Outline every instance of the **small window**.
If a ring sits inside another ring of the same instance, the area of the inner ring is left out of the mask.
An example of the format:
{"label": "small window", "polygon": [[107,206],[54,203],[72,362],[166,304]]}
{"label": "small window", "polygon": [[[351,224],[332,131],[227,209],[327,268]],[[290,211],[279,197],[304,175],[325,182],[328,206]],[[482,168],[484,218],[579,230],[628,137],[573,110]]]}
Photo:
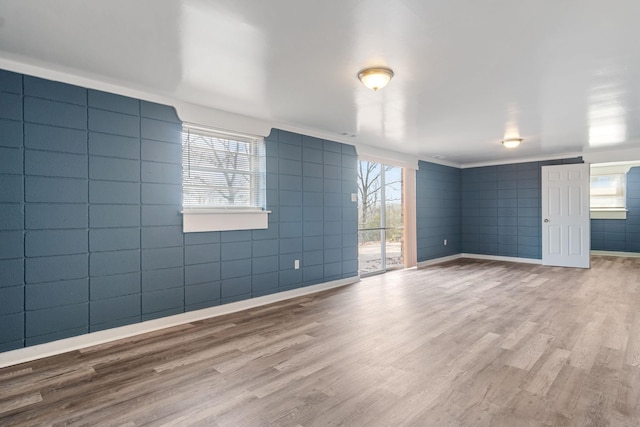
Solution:
{"label": "small window", "polygon": [[213,209],[244,208],[263,209],[265,205],[265,167],[264,144],[262,139],[202,131],[186,128],[183,132],[183,208],[206,208]]}
{"label": "small window", "polygon": [[626,174],[622,173],[599,175],[592,175],[590,185],[590,205],[592,209],[626,209]]}
{"label": "small window", "polygon": [[268,228],[265,195],[266,165],[264,139],[246,135],[229,134],[212,130],[185,126],[182,135],[183,197],[183,231],[188,232],[234,230]]}

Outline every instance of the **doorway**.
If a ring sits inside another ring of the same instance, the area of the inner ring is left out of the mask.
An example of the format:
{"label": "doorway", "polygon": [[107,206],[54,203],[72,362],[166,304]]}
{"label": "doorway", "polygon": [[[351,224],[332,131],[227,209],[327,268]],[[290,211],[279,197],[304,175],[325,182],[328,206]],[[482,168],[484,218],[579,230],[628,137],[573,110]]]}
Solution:
{"label": "doorway", "polygon": [[358,236],[359,244],[358,248],[359,272],[361,276],[382,273],[388,270],[404,267],[404,232],[403,173],[403,168],[365,160],[359,160],[357,173],[358,185]]}

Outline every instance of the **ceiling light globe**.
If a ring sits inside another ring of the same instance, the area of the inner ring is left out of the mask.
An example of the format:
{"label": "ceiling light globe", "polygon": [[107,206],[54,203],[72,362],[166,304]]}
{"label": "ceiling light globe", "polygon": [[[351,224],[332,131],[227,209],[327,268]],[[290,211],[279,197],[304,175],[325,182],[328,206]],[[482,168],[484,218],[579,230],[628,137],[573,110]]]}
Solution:
{"label": "ceiling light globe", "polygon": [[511,139],[506,139],[502,141],[502,144],[507,148],[514,148],[518,147],[523,140],[522,138],[509,138]]}
{"label": "ceiling light globe", "polygon": [[370,68],[361,71],[358,75],[358,77],[360,80],[366,87],[376,91],[386,86],[394,75],[393,70],[386,68]]}

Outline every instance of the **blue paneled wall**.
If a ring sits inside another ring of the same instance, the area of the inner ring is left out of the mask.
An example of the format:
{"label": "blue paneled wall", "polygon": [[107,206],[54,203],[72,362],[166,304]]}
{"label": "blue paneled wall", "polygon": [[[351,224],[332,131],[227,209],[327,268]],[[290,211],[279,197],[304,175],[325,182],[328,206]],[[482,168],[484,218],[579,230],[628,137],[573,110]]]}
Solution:
{"label": "blue paneled wall", "polygon": [[512,257],[541,259],[541,166],[559,164],[582,163],[582,158],[568,159],[462,169],[462,211],[461,215],[462,229],[462,253],[468,253]]}
{"label": "blue paneled wall", "polygon": [[530,258],[541,258],[540,211],[541,188],[540,181],[540,166],[538,162],[465,169],[462,172],[462,212],[463,252],[468,253]]}
{"label": "blue paneled wall", "polygon": [[[459,169],[420,161],[417,173],[417,224],[418,262],[461,253],[541,259],[541,181],[540,176],[541,166],[559,164],[582,163],[581,157],[559,160]],[[446,238],[448,245],[443,244]]]}
{"label": "blue paneled wall", "polygon": [[[417,254],[418,262],[461,253],[461,169],[420,161],[416,177]],[[446,238],[448,245],[443,245]]]}
{"label": "blue paneled wall", "polygon": [[630,169],[627,175],[627,207],[628,211],[626,220],[591,220],[591,244],[593,250],[617,251],[632,252],[640,252],[640,167],[635,167]]}
{"label": "blue paneled wall", "polygon": [[[267,207],[271,212],[267,230],[183,234],[181,224],[181,124],[172,108],[125,97],[3,71],[0,75],[0,352],[85,333],[357,275],[357,207],[349,195],[356,192],[356,152],[351,146],[276,130],[267,139]],[[300,259],[301,269],[294,270],[294,259]]]}

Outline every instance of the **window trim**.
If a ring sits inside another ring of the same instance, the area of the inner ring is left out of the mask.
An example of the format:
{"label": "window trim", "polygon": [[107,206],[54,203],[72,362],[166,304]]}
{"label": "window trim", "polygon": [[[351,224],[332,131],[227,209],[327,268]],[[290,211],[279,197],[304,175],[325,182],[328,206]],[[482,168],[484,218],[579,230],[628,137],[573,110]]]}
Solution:
{"label": "window trim", "polygon": [[590,208],[590,219],[602,219],[623,220],[627,220],[627,214],[628,210],[624,208]]}
{"label": "window trim", "polygon": [[[590,210],[603,211],[615,211],[626,210],[627,188],[627,174],[623,171],[617,171],[619,172],[599,173],[591,173],[590,180],[601,177],[610,179],[615,178],[617,182],[616,189],[618,190],[615,195],[597,195],[591,194],[593,190],[590,183]],[[593,202],[599,200],[606,200],[610,201],[612,199],[622,199],[622,205],[610,206],[593,206]]]}
{"label": "window trim", "polygon": [[209,209],[204,209],[201,211],[198,209],[188,209],[181,212],[183,216],[183,233],[200,232],[241,230],[268,229],[268,215],[271,211],[253,210],[240,211]]}
{"label": "window trim", "polygon": [[625,207],[608,208],[604,207],[590,207],[590,215],[591,219],[622,220],[626,220],[628,211],[627,202],[627,175],[631,168],[638,166],[640,166],[640,162],[634,161],[636,162],[620,162],[598,163],[591,164],[591,176],[618,174],[624,174]]}
{"label": "window trim", "polygon": [[[268,216],[270,212],[263,207],[253,206],[188,206],[179,211],[183,218],[183,233],[200,232],[241,230],[268,229]],[[209,128],[189,123],[183,123],[183,133],[191,131],[199,135],[220,138],[245,142],[264,141],[263,137],[246,134],[242,134]],[[261,170],[262,176],[260,186],[266,189],[266,166]],[[262,203],[266,206],[265,192],[262,196]],[[264,152],[262,161],[266,162],[266,156]],[[183,160],[182,167],[186,167]]]}

